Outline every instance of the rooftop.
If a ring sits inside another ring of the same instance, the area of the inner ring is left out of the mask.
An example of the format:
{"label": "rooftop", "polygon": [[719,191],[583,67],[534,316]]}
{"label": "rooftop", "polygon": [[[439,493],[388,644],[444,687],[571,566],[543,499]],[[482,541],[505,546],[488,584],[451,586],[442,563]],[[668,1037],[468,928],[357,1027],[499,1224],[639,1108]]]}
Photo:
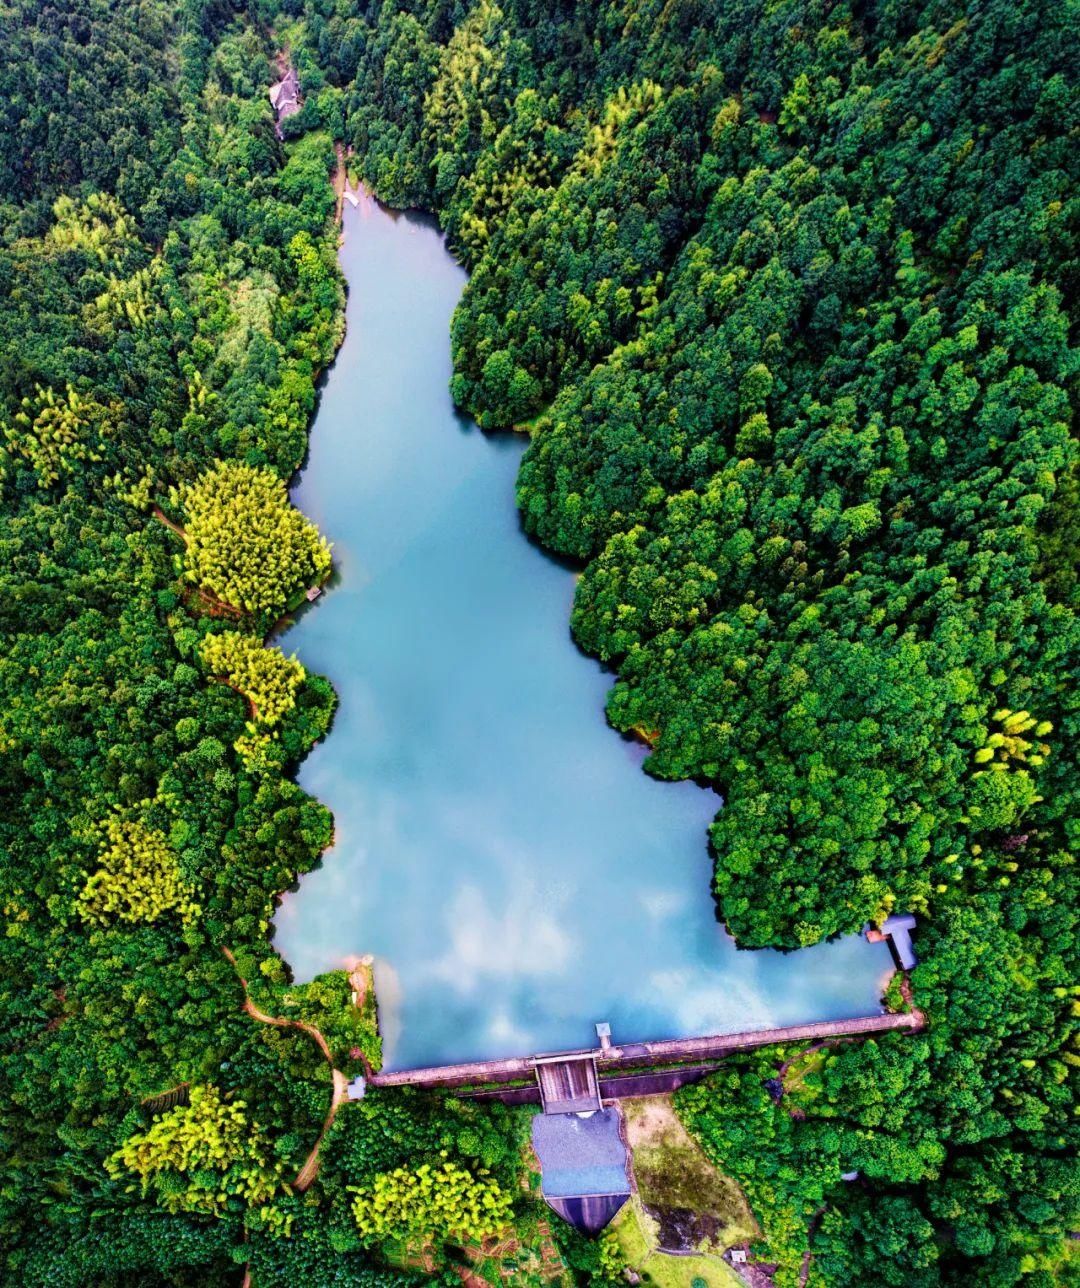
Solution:
{"label": "rooftop", "polygon": [[906,971],[913,969],[919,963],[911,939],[911,931],[915,929],[917,924],[915,916],[911,914],[894,914],[886,918],[878,932],[869,925],[864,932],[869,940],[886,940],[900,969]]}

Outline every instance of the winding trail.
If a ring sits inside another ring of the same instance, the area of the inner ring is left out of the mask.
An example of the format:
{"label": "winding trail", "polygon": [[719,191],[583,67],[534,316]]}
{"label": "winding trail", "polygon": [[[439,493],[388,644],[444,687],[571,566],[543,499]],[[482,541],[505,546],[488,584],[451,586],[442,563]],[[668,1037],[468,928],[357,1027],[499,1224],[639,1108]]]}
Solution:
{"label": "winding trail", "polygon": [[347,167],[343,145],[339,142],[335,146],[337,163],[332,180],[332,185],[336,198],[336,204],[335,225],[340,228],[342,221],[345,192],[348,185]]}
{"label": "winding trail", "polygon": [[[241,618],[245,615],[244,610],[222,600],[204,587],[199,586],[195,591],[212,615]],[[167,517],[159,505],[154,505],[152,511],[153,518],[182,539],[186,548],[190,543],[189,538],[184,528]]]}
{"label": "winding trail", "polygon": [[[320,1165],[320,1152],[323,1141],[333,1123],[339,1108],[348,1098],[349,1081],[345,1074],[335,1067],[329,1046],[324,1036],[318,1028],[306,1021],[271,1015],[261,1009],[251,1000],[247,981],[240,973],[234,954],[228,948],[222,947],[223,954],[233,967],[244,990],[243,1011],[258,1022],[281,1028],[296,1028],[306,1033],[314,1041],[330,1067],[332,1078],[332,1094],[329,1108],[321,1130],[310,1152],[292,1184],[294,1190],[304,1192],[317,1177]],[[371,1070],[367,1059],[361,1056],[366,1076],[371,1077]]]}
{"label": "winding trail", "polygon": [[154,518],[177,535],[187,544],[188,538],[185,529],[181,526],[168,518],[160,506],[154,505],[152,513]]}
{"label": "winding trail", "polygon": [[328,1113],[321,1130],[305,1162],[293,1182],[293,1189],[303,1193],[317,1177],[320,1165],[322,1143],[335,1118],[339,1106],[347,1100],[349,1081],[343,1072],[332,1067],[332,1096]]}

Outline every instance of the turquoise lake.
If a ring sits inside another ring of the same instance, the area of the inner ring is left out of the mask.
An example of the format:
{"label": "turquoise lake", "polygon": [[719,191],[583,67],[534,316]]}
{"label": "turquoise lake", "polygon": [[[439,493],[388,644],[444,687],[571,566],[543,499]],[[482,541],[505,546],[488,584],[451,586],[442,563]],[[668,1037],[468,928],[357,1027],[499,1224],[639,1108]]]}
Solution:
{"label": "turquoise lake", "polygon": [[279,642],[336,686],[341,702],[332,730],[301,766],[299,782],[335,813],[335,845],[280,904],[274,942],[300,981],[373,953],[388,1069],[595,1045],[594,1021],[608,1020],[616,1040],[644,1040],[875,1013],[892,963],[887,948],[855,937],[791,954],[739,951],[714,918],[706,828],[722,801],[697,785],[655,782],[640,770],[644,751],[607,727],[602,708],[612,677],[576,649],[567,629],[575,576],[525,539],[514,504],[514,479],[524,443],[514,435],[486,436],[455,412],[449,394],[449,320],[466,280],[433,224],[364,201],[358,210],[346,205],[342,262],[349,286],[346,340],[325,382],[307,464],[292,495],[332,543],[339,580]]}

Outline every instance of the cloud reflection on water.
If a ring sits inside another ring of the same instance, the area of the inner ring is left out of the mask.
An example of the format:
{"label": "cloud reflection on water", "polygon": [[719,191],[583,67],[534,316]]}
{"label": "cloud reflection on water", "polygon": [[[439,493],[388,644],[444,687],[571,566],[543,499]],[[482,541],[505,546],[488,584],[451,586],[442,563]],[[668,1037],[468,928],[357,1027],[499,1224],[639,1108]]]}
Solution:
{"label": "cloud reflection on water", "polygon": [[574,577],[523,539],[512,498],[521,440],[487,437],[458,420],[449,401],[449,318],[465,280],[431,227],[369,210],[364,220],[347,210],[343,262],[350,284],[346,343],[327,379],[297,500],[334,543],[341,581],[317,601],[283,642],[310,670],[329,676],[341,697],[334,727],[301,767],[299,782],[335,812],[335,846],[285,901],[276,919],[276,943],[301,981],[364,952],[374,955],[387,1064],[396,1067],[585,1045],[596,1020],[610,1020],[617,1039],[636,1040],[861,1013],[875,1009],[888,948],[848,940],[795,956],[739,953],[714,920],[705,832],[720,799],[690,783],[661,783],[641,772],[642,750],[606,728],[602,712],[611,677],[575,649],[567,629]]}

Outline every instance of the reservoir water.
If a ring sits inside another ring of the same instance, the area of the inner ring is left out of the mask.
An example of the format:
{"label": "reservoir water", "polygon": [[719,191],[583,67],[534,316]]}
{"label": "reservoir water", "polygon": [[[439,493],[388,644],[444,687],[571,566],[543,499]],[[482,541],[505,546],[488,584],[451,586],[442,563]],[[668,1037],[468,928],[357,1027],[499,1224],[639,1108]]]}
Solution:
{"label": "reservoir water", "polygon": [[875,1013],[891,965],[887,948],[855,937],[791,954],[738,951],[714,917],[705,829],[722,802],[694,784],[662,784],[641,772],[642,751],[606,726],[602,708],[611,677],[576,649],[567,629],[575,578],[521,535],[513,484],[524,443],[514,435],[487,437],[455,412],[449,396],[449,321],[466,279],[432,223],[363,201],[358,210],[346,205],[342,262],[349,286],[347,337],[325,385],[295,500],[332,542],[340,579],[280,641],[336,686],[341,704],[330,735],[301,766],[299,782],[335,813],[335,845],[277,911],[274,941],[299,981],[373,953],[388,1069],[594,1045],[594,1021],[609,1020],[616,1040],[641,1040]]}

